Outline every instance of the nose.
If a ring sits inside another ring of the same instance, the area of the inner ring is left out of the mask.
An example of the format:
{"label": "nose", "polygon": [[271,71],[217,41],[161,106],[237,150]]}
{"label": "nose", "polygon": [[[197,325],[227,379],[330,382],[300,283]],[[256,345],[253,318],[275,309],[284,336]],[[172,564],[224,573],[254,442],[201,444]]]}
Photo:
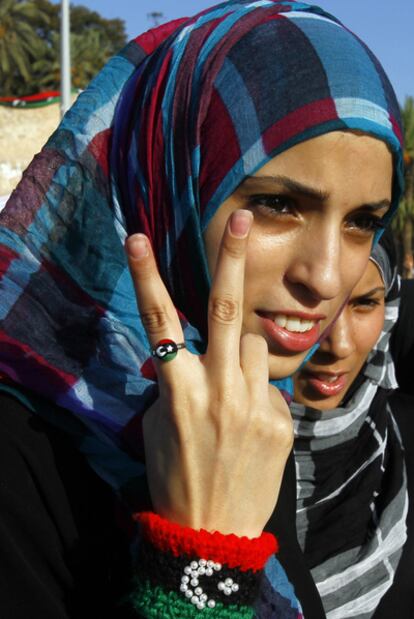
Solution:
{"label": "nose", "polygon": [[344,359],[351,355],[355,350],[355,344],[349,312],[347,305],[345,307],[332,327],[327,337],[321,342],[319,350],[336,358],[337,359]]}
{"label": "nose", "polygon": [[334,222],[319,222],[322,224],[312,226],[305,232],[298,247],[296,258],[291,264],[286,274],[289,282],[306,290],[307,294],[317,301],[324,300],[331,300],[341,293],[341,270],[344,266],[341,248],[341,237],[338,224],[335,226]]}

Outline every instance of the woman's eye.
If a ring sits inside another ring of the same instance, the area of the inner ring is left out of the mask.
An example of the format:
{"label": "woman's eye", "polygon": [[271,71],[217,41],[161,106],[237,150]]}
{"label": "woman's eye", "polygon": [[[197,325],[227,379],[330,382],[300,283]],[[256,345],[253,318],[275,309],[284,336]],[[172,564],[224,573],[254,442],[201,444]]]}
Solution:
{"label": "woman's eye", "polygon": [[355,308],[365,310],[369,310],[381,304],[381,302],[379,299],[368,297],[361,297],[359,298],[354,300],[353,304]]}
{"label": "woman's eye", "polygon": [[283,195],[267,194],[255,195],[249,196],[248,202],[250,207],[256,211],[263,214],[273,216],[286,215],[290,215],[294,214],[296,207],[295,201],[291,198]]}
{"label": "woman's eye", "polygon": [[349,228],[358,230],[359,231],[370,234],[374,233],[378,230],[384,229],[385,225],[381,217],[367,213],[360,213],[352,216],[347,222]]}

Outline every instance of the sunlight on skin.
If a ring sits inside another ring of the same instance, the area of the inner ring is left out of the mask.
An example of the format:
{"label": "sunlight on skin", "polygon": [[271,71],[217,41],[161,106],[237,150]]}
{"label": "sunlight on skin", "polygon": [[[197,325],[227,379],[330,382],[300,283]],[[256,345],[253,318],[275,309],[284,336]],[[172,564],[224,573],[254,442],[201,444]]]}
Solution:
{"label": "sunlight on skin", "polygon": [[248,244],[244,292],[243,333],[261,334],[268,343],[270,378],[274,379],[284,377],[296,371],[306,354],[330,323],[363,273],[369,258],[374,233],[390,205],[393,169],[391,153],[385,143],[375,138],[359,133],[335,131],[301,143],[273,158],[252,177],[248,177],[220,207],[210,222],[204,235],[210,272],[214,273],[223,231],[229,216],[236,209],[243,208],[253,211],[254,221]]}
{"label": "sunlight on skin", "polygon": [[385,296],[384,284],[377,266],[370,260],[366,271],[354,289],[346,305],[327,338],[303,369],[294,378],[295,389],[294,398],[299,403],[322,410],[332,409],[338,407],[365,363],[368,355],[379,338],[384,324]]}

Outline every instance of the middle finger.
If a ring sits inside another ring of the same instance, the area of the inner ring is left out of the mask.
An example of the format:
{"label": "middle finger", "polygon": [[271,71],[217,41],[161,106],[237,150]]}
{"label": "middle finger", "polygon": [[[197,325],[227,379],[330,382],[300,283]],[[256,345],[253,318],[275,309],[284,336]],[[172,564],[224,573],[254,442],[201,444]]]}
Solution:
{"label": "middle finger", "polygon": [[252,214],[249,210],[240,209],[233,212],[228,221],[223,235],[209,298],[208,325],[208,339],[207,360],[210,365],[220,372],[240,366],[239,353],[243,308],[245,260],[248,238],[253,218]]}

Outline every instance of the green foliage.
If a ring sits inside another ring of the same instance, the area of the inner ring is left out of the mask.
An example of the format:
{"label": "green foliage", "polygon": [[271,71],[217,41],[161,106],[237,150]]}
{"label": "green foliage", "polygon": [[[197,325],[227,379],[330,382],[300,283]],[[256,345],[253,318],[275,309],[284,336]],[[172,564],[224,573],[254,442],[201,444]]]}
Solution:
{"label": "green foliage", "polygon": [[397,213],[393,219],[392,224],[393,229],[398,235],[402,235],[404,231],[406,223],[409,219],[412,219],[412,213],[409,205],[406,199],[404,197],[400,203]]}
{"label": "green foliage", "polygon": [[414,160],[414,97],[406,97],[404,104],[401,110],[403,124],[404,130],[405,148],[406,158],[406,164],[408,161],[407,156]]}
{"label": "green foliage", "polygon": [[32,2],[22,2],[18,0],[0,0],[0,79],[1,89],[5,94],[15,88],[20,92],[28,88],[31,78],[31,64],[33,59],[46,53],[48,47],[38,34],[37,29],[39,25],[46,27],[48,20],[47,16]]}
{"label": "green foliage", "polygon": [[[35,93],[44,90],[60,90],[60,4],[54,4],[48,0],[0,0],[0,96],[18,96]],[[125,24],[121,19],[107,19],[83,6],[71,6],[71,61],[72,85],[76,88],[84,88],[110,57],[126,44]]]}
{"label": "green foliage", "polygon": [[402,231],[404,228],[404,223],[409,219],[414,219],[414,196],[413,189],[414,167],[414,97],[407,97],[401,110],[403,124],[405,148],[404,153],[405,175],[406,186],[404,199],[402,201],[396,217],[394,221],[394,226],[397,231]]}
{"label": "green foliage", "polygon": [[414,101],[413,97],[407,97],[401,110],[403,124],[405,148],[404,153],[405,179],[405,193],[396,216],[393,221],[393,229],[402,247],[403,269],[403,276],[408,277],[412,277],[411,265],[412,261],[412,252],[414,220]]}

